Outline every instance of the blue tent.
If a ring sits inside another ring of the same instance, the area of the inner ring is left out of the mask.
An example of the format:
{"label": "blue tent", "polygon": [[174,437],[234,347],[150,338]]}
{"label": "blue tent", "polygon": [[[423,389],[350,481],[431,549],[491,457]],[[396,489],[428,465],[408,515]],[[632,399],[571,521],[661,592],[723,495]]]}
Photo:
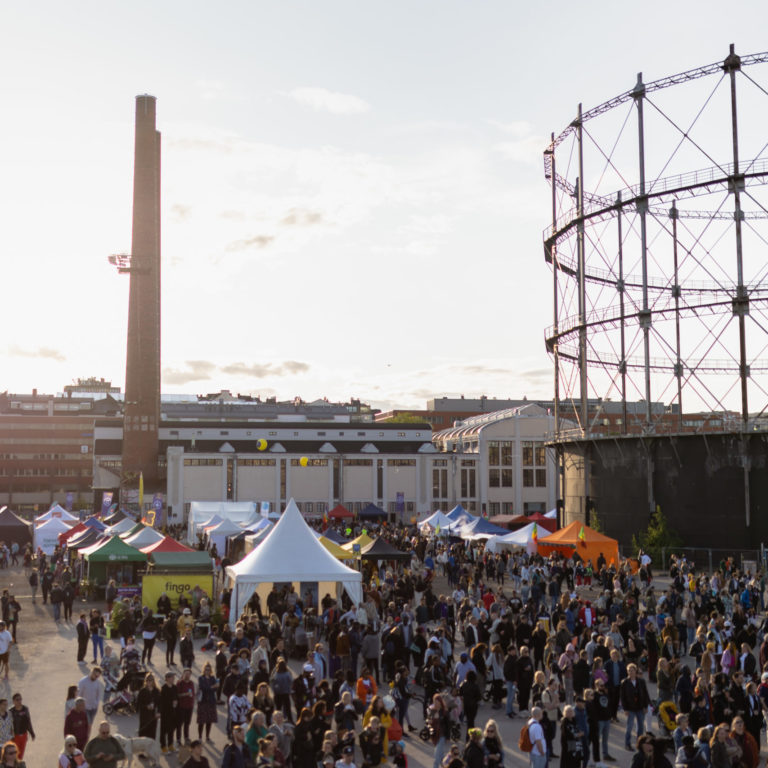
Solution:
{"label": "blue tent", "polygon": [[101,521],[95,517],[89,517],[83,524],[88,528],[93,529],[99,531],[103,531],[107,526]]}
{"label": "blue tent", "polygon": [[383,510],[372,503],[369,503],[363,510],[358,513],[358,517],[363,518],[387,518],[387,513]]}
{"label": "blue tent", "polygon": [[478,517],[473,520],[462,527],[459,532],[459,536],[466,537],[476,535],[488,536],[497,535],[506,535],[509,531],[493,524],[481,517]]}
{"label": "blue tent", "polygon": [[459,504],[450,511],[446,516],[459,526],[472,522],[477,519],[477,518],[468,512]]}
{"label": "blue tent", "polygon": [[348,539],[336,530],[330,527],[321,533],[324,537],[340,545],[348,543]]}

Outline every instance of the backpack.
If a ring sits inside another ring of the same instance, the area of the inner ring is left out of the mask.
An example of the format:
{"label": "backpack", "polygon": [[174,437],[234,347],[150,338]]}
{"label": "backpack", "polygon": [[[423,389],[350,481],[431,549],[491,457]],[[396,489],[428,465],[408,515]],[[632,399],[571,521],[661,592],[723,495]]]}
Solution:
{"label": "backpack", "polygon": [[533,749],[533,744],[530,739],[529,732],[529,724],[526,723],[521,730],[518,742],[518,747],[521,752],[531,753]]}

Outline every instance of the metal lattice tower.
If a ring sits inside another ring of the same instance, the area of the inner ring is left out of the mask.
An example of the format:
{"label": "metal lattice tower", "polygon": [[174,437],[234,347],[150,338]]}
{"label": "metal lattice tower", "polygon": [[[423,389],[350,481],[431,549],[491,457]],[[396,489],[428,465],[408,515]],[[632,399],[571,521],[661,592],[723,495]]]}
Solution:
{"label": "metal lattice tower", "polygon": [[[624,405],[620,432],[636,431],[649,435],[685,430],[685,412],[722,413],[724,428],[743,433],[753,430],[768,408],[768,137],[763,120],[768,108],[768,53],[739,57],[732,47],[726,60],[645,84],[641,73],[633,88],[593,109],[583,111],[580,104],[575,118],[544,151],[545,175],[552,189],[552,223],[544,232],[545,258],[553,267],[553,326],[546,331],[546,343],[555,365],[556,441],[569,434],[587,437],[600,429],[588,405],[598,399],[619,401]],[[646,412],[633,423],[625,403],[644,399]],[[652,408],[654,401],[669,404],[666,413]]]}

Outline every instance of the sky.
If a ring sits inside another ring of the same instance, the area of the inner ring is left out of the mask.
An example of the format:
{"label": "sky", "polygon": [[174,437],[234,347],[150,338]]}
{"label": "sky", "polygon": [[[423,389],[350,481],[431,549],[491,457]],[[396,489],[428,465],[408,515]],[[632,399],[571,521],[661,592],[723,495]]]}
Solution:
{"label": "sky", "polygon": [[420,408],[432,396],[552,397],[552,365],[544,347],[544,330],[552,321],[552,277],[543,257],[542,232],[550,220],[550,191],[543,174],[542,153],[550,135],[566,128],[581,101],[588,108],[632,87],[640,70],[648,81],[722,59],[733,41],[741,54],[764,51],[768,5],[743,1],[731,11],[713,2],[590,3],[432,0],[262,2],[41,2],[0,7],[0,100],[1,301],[0,392],[59,392],[76,377],[98,376],[124,388],[128,280],[107,263],[108,254],[130,252],[135,95],[156,95],[158,128],[162,133],[162,357],[164,393],[235,392],[282,398],[360,399],[381,408]]}

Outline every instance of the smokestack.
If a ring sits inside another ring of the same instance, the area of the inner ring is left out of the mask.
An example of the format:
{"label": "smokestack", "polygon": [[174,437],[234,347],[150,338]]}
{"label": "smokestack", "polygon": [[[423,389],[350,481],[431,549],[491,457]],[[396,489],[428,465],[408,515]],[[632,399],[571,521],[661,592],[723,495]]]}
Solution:
{"label": "smokestack", "polygon": [[136,96],[133,214],[130,276],[122,466],[127,486],[133,485],[132,476],[138,481],[139,474],[143,473],[145,490],[155,490],[157,482],[158,431],[160,410],[160,323],[161,319],[160,204],[160,167],[161,145],[160,134],[156,129],[156,99],[152,95]]}

